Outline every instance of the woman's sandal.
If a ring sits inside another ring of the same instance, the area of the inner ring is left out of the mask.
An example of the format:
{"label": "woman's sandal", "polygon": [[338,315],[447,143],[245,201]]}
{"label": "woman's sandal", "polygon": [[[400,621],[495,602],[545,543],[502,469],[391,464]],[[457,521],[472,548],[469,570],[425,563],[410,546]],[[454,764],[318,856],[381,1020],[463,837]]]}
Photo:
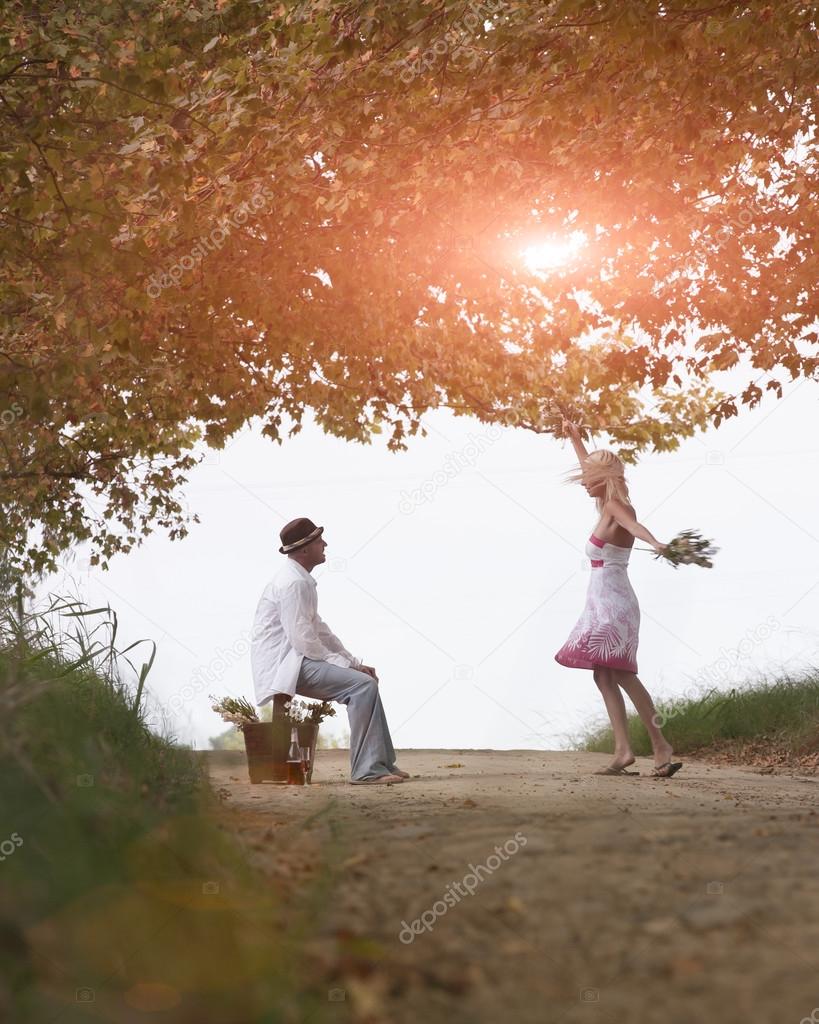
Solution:
{"label": "woman's sandal", "polygon": [[651,778],[669,778],[684,766],[682,762],[667,762],[661,765],[656,766],[651,774]]}
{"label": "woman's sandal", "polygon": [[625,767],[611,767],[594,772],[595,775],[616,776],[638,776],[640,772],[631,772],[626,770]]}

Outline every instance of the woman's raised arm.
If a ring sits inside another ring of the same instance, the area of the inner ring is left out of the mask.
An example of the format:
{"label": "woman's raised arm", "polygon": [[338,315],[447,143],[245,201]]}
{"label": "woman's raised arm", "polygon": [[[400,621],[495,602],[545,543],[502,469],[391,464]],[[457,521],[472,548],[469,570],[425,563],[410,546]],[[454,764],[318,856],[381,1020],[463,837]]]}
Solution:
{"label": "woman's raised arm", "polygon": [[583,443],[579,428],[572,422],[564,417],[562,421],[562,428],[564,435],[569,437],[572,443],[579,462],[582,464],[587,457],[588,453]]}

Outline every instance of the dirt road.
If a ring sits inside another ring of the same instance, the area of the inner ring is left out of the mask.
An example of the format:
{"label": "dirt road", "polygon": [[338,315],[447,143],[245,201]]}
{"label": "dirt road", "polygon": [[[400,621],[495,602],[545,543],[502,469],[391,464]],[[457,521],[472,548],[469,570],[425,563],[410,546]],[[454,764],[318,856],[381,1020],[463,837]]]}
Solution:
{"label": "dirt road", "polygon": [[398,764],[415,777],[390,788],[348,786],[346,751],[320,751],[311,788],[248,784],[244,756],[208,755],[213,783],[224,792],[224,826],[239,834],[250,859],[279,886],[295,925],[307,922],[309,958],[328,1002],[320,1016],[330,1021],[405,1024],[421,1019],[432,1024],[574,1024],[580,1022],[798,1024],[819,1018],[819,785],[816,779],[765,775],[689,761],[671,781],[649,779],[650,763],[640,758],[641,778],[607,778],[590,774],[609,760],[603,755],[567,752],[402,751]]}

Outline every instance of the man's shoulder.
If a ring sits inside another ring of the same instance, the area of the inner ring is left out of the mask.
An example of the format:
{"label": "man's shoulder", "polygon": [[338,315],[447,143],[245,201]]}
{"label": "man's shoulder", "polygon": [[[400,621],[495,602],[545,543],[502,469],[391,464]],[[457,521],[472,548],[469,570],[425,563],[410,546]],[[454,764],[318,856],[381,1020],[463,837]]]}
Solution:
{"label": "man's shoulder", "polygon": [[295,563],[288,559],[273,577],[266,589],[272,592],[281,593],[289,589],[308,587],[315,581]]}

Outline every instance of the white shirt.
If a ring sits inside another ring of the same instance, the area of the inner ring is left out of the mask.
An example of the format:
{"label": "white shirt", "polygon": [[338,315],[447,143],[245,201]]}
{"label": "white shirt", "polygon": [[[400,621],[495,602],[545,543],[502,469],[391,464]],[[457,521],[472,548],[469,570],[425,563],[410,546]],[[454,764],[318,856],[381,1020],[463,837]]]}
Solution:
{"label": "white shirt", "polygon": [[326,661],[337,666],[359,668],[362,662],[346,650],[341,642],[319,616],[317,609],[317,585],[312,575],[293,559],[286,557],[284,566],[264,589],[256,609],[251,640],[251,664],[257,706],[262,706],[271,700],[276,692],[294,694],[303,658]]}

